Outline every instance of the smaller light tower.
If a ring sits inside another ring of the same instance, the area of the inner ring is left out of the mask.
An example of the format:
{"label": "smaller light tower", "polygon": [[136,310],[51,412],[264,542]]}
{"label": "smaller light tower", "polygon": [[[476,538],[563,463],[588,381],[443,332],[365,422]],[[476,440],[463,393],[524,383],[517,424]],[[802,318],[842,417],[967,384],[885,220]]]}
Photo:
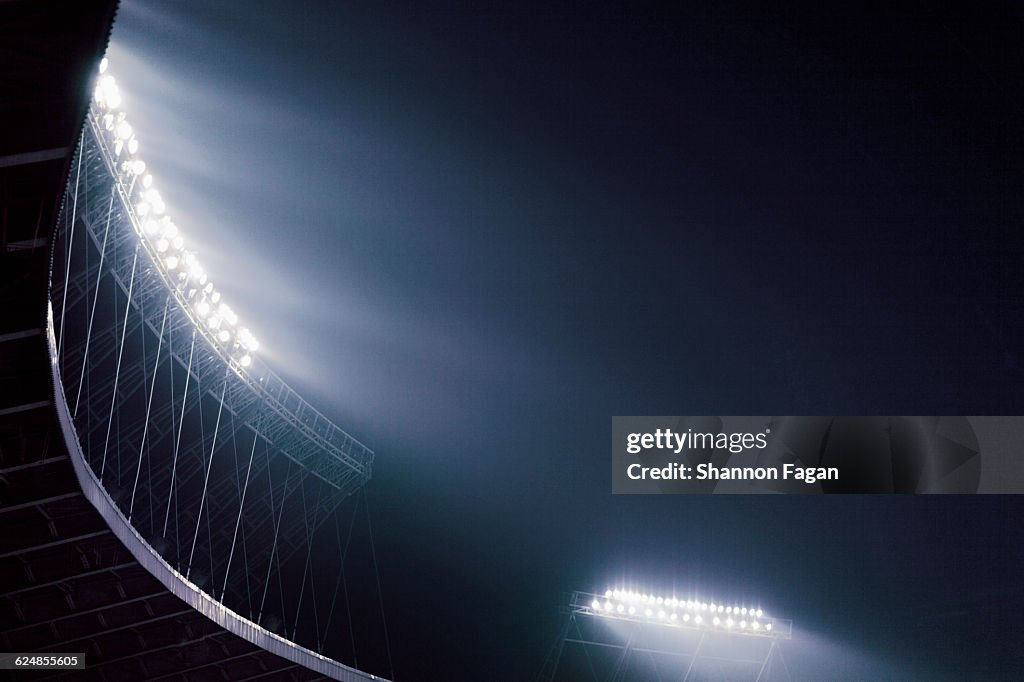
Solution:
{"label": "smaller light tower", "polygon": [[538,675],[540,682],[554,682],[561,679],[590,679],[602,682],[621,682],[632,679],[673,679],[687,681],[713,678],[763,681],[789,679],[779,646],[780,641],[792,638],[792,621],[768,615],[759,604],[708,598],[692,594],[658,593],[627,587],[610,587],[601,593],[576,591],[563,601],[560,609],[565,616],[561,630]]}

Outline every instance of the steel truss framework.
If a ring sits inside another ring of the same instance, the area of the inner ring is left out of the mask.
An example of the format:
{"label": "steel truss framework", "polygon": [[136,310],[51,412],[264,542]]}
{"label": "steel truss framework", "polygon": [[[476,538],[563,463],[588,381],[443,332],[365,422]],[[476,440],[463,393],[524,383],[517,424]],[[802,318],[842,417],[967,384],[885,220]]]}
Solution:
{"label": "steel truss framework", "polygon": [[[374,454],[303,400],[257,357],[245,368],[229,354],[186,304],[183,285],[159,265],[159,255],[145,239],[132,199],[133,177],[120,171],[119,161],[95,110],[87,118],[77,156],[73,162],[54,242],[50,295],[58,372],[80,446],[102,487],[137,532],[175,571],[226,607],[283,636],[321,651],[333,611],[331,589],[345,554],[339,539],[328,586],[319,583],[325,572],[313,570],[321,553],[317,534],[336,538],[337,509],[370,478]],[[318,592],[332,608],[331,614],[319,613]]]}
{"label": "steel truss framework", "polygon": [[560,608],[563,618],[559,633],[547,655],[537,676],[538,682],[557,682],[561,680],[592,680],[596,682],[626,682],[631,680],[682,681],[744,681],[767,682],[790,679],[779,643],[792,637],[792,622],[784,619],[772,619],[773,631],[751,632],[712,627],[654,622],[641,618],[604,613],[591,607],[593,599],[604,599],[601,595],[577,591],[568,596]]}

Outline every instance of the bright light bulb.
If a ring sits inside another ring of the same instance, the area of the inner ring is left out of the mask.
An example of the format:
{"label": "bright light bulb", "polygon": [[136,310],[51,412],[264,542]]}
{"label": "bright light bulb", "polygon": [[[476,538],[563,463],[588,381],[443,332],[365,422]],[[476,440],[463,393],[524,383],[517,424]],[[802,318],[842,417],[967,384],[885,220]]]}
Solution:
{"label": "bright light bulb", "polygon": [[128,148],[129,154],[133,155],[137,153],[139,145],[137,138],[132,137],[128,142]]}
{"label": "bright light bulb", "polygon": [[645,614],[648,618],[652,617],[653,613],[652,609],[649,608],[645,610]]}
{"label": "bright light bulb", "polygon": [[[690,615],[688,614],[684,614],[683,617],[683,621],[685,622],[689,622],[690,618]],[[675,614],[672,615],[675,616]]]}
{"label": "bright light bulb", "polygon": [[726,620],[726,627],[730,628],[733,627],[734,623],[734,621],[730,618]]}
{"label": "bright light bulb", "polygon": [[222,317],[230,324],[236,324],[238,320],[237,316],[231,308],[222,302],[219,307],[219,312]]}
{"label": "bright light bulb", "polygon": [[149,212],[151,206],[146,202],[141,200],[136,206],[136,211],[139,216],[142,217],[146,216]]}
{"label": "bright light bulb", "polygon": [[199,315],[205,317],[210,311],[210,305],[206,300],[202,300],[197,306],[197,311]]}
{"label": "bright light bulb", "polygon": [[770,631],[772,628],[772,622],[771,624],[770,622],[765,625],[766,630]]}
{"label": "bright light bulb", "polygon": [[137,159],[131,163],[131,169],[134,175],[141,175],[145,170],[146,166],[144,161]]}
{"label": "bright light bulb", "polygon": [[699,625],[704,621],[700,615],[698,615],[694,617],[694,622]]}
{"label": "bright light bulb", "polygon": [[214,329],[218,328],[221,323],[221,318],[215,315],[209,317],[207,321],[208,326]]}
{"label": "bright light bulb", "polygon": [[108,64],[108,59],[105,57],[101,59],[99,66],[99,73],[102,74],[107,70]]}
{"label": "bright light bulb", "polygon": [[754,621],[751,625],[752,629],[757,630],[761,629],[760,628],[760,624],[758,622]]}
{"label": "bright light bulb", "polygon": [[714,617],[712,623],[716,626],[720,625],[720,620],[717,616],[715,617]]}
{"label": "bright light bulb", "polygon": [[128,124],[126,120],[120,120],[117,125],[115,131],[116,136],[121,140],[128,140],[132,135],[132,128],[130,124]]}
{"label": "bright light bulb", "polygon": [[119,90],[113,77],[110,74],[101,76],[99,80],[99,86],[102,90],[104,99],[108,107],[115,108],[121,105],[121,99]]}
{"label": "bright light bulb", "polygon": [[165,206],[164,202],[159,192],[154,188],[149,188],[145,191],[144,198],[152,204],[153,210],[157,213],[163,213]]}
{"label": "bright light bulb", "polygon": [[166,252],[169,246],[169,245],[166,239],[159,239],[156,244],[157,251],[161,253]]}
{"label": "bright light bulb", "polygon": [[247,355],[245,355],[241,358],[240,363],[243,367],[247,367],[251,365],[252,360],[251,356]]}
{"label": "bright light bulb", "polygon": [[217,303],[220,299],[220,292],[214,292],[211,296],[211,300],[213,303]]}
{"label": "bright light bulb", "polygon": [[617,608],[617,610],[619,613],[623,613],[625,609],[625,607],[621,604],[619,604]]}
{"label": "bright light bulb", "polygon": [[[606,601],[604,606],[606,610],[612,610],[613,606],[612,602],[609,600],[610,601]],[[250,356],[246,355],[245,357],[247,358]]]}
{"label": "bright light bulb", "polygon": [[[594,599],[591,605],[594,610],[600,610],[601,606],[600,602],[596,599]],[[227,332],[221,332],[223,333],[221,334],[225,333]]]}
{"label": "bright light bulb", "polygon": [[218,335],[219,340],[223,343],[229,342],[231,335],[227,329],[219,331],[221,332]]}
{"label": "bright light bulb", "polygon": [[763,616],[763,612],[761,609],[757,609],[756,611],[756,615],[759,619],[760,618]]}
{"label": "bright light bulb", "polygon": [[724,609],[725,608],[721,605],[718,605],[718,607],[717,609],[719,613],[722,613]]}
{"label": "bright light bulb", "polygon": [[659,610],[657,616],[658,614],[658,618],[663,619],[665,619],[666,615],[665,611],[663,610]]}
{"label": "bright light bulb", "polygon": [[142,182],[144,188],[149,188],[152,184],[153,180],[152,175],[145,175]]}
{"label": "bright light bulb", "polygon": [[173,270],[177,268],[179,263],[178,258],[174,256],[171,256],[166,259],[165,263],[168,270]]}
{"label": "bright light bulb", "polygon": [[740,626],[740,628],[746,628],[747,624],[746,620],[741,620],[739,624]]}
{"label": "bright light bulb", "polygon": [[[259,345],[248,328],[244,328],[239,331],[238,335],[240,342],[245,348],[251,352],[254,352],[258,349]],[[624,601],[621,597],[618,601]]]}
{"label": "bright light bulb", "polygon": [[746,615],[747,613],[747,609],[748,608],[745,607],[741,608],[741,613],[742,615]]}
{"label": "bright light bulb", "polygon": [[613,594],[612,590],[606,590],[605,595],[606,598],[610,598]]}

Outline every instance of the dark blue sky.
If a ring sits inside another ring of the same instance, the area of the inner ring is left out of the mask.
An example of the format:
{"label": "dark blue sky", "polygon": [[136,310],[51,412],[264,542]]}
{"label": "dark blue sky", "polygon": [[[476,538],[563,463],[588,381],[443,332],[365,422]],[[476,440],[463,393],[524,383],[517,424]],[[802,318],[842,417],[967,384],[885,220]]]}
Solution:
{"label": "dark blue sky", "polygon": [[109,53],[146,158],[173,215],[227,299],[260,338],[269,361],[300,390],[379,453],[370,495],[397,679],[529,679],[556,633],[559,591],[598,588],[621,577],[757,594],[806,635],[786,654],[798,679],[929,676],[1005,678],[1021,662],[1024,554],[1017,498],[645,498],[610,496],[608,435],[614,414],[1019,414],[1024,303],[1021,272],[1022,16],[1013,6],[877,8],[869,12],[754,4],[677,10],[629,5],[397,3],[123,3]]}

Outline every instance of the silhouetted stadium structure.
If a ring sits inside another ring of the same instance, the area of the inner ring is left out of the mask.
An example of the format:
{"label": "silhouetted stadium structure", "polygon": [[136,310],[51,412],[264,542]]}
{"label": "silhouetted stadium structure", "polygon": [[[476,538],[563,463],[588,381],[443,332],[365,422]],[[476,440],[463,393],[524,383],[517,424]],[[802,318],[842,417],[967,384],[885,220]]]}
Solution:
{"label": "silhouetted stadium structure", "polygon": [[241,327],[163,212],[109,75],[97,76],[116,3],[13,2],[0,5],[4,62],[4,139],[0,154],[3,224],[0,277],[2,385],[0,412],[0,608],[2,650],[10,652],[85,652],[85,671],[7,672],[12,679],[26,676],[101,679],[381,679],[322,655],[329,630],[338,628],[347,535],[337,509],[370,479],[373,453],[305,402],[260,359],[254,335]]}

